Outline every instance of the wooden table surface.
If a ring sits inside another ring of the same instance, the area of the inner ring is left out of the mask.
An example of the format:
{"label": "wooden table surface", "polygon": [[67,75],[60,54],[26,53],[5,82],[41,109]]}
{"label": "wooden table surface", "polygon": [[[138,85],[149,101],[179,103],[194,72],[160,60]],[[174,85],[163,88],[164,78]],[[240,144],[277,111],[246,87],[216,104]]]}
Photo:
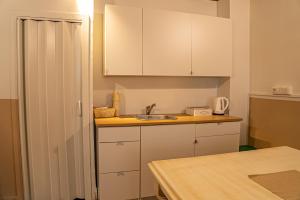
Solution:
{"label": "wooden table surface", "polygon": [[169,200],[257,200],[275,200],[282,199],[277,196],[263,187],[251,180],[247,175],[263,174],[272,173],[290,170],[296,170],[300,171],[300,151],[289,147],[277,147],[272,148],[250,151],[215,155],[198,157],[168,160],[156,161],[151,162],[149,166],[161,188]]}
{"label": "wooden table surface", "polygon": [[95,121],[95,125],[98,127],[108,127],[129,126],[141,126],[154,125],[175,124],[186,124],[207,123],[212,123],[231,122],[240,121],[243,119],[239,117],[230,116],[226,115],[222,115],[200,116],[194,116],[178,115],[176,120],[143,120],[137,119],[133,117],[124,117],[102,118],[96,118]]}

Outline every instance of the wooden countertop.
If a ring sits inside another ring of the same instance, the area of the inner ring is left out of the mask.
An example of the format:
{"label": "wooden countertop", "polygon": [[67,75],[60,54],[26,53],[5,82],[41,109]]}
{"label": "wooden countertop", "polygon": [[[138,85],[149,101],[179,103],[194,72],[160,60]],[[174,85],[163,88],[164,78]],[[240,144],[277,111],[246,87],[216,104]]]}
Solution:
{"label": "wooden countertop", "polygon": [[198,157],[156,161],[151,162],[149,166],[161,188],[169,200],[180,200],[184,199],[193,200],[209,200],[213,199],[232,200],[237,200],[241,199],[246,200],[266,200],[279,200],[280,198],[260,185],[250,179],[247,175],[265,174],[292,170],[296,170],[300,171],[300,151],[289,147],[277,147],[273,148],[216,155]]}
{"label": "wooden countertop", "polygon": [[98,127],[109,127],[130,126],[139,126],[156,125],[177,124],[189,124],[208,123],[212,123],[231,122],[240,121],[243,119],[242,118],[231,116],[223,115],[201,116],[176,115],[178,119],[174,120],[140,120],[133,117],[125,117],[103,118],[96,118],[95,121],[95,125]]}

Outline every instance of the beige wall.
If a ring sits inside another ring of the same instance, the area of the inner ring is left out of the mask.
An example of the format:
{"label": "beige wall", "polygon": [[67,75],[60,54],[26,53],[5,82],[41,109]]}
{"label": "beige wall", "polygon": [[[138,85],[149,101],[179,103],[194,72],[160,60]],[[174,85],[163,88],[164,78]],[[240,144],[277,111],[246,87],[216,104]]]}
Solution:
{"label": "beige wall", "polygon": [[0,148],[1,146],[0,155],[0,200],[9,199],[14,199],[19,200],[23,199],[23,194],[21,170],[20,147],[19,133],[18,126],[18,101],[14,100],[5,99],[0,99],[0,108],[1,112],[0,119]]}
{"label": "beige wall", "polygon": [[300,72],[300,59],[299,55],[300,49],[300,0],[275,0],[271,1],[267,0],[251,0],[251,93],[258,95],[259,98],[251,98],[250,111],[250,142],[259,148],[286,145],[300,149],[300,128],[299,124],[300,104],[299,98],[294,97],[292,98],[287,97],[285,98],[270,96],[272,87],[276,85],[290,85],[294,87],[294,94],[300,94],[300,80],[299,76]]}
{"label": "beige wall", "polygon": [[300,80],[299,76],[300,72],[300,58],[299,54],[300,50],[300,0],[252,0],[251,3],[251,92],[254,93],[270,94],[272,86],[277,85],[293,85],[296,94],[300,94]]}
{"label": "beige wall", "polygon": [[[180,77],[103,77],[103,40],[102,42],[103,33],[102,23],[103,19],[103,1],[99,0],[95,0],[94,36],[94,106],[111,106],[111,94],[114,89],[118,89],[121,94],[121,114],[131,114],[142,113],[145,106],[152,103],[158,104],[154,111],[155,113],[177,113],[182,112],[188,106],[196,106],[211,105],[213,99],[217,94],[218,82],[220,81],[216,78],[202,78]],[[216,2],[205,0],[163,0],[112,0],[108,2],[120,5],[126,5],[157,8],[188,12],[192,12],[216,16]]]}
{"label": "beige wall", "polygon": [[260,148],[280,146],[289,146],[295,148],[300,149],[300,125],[299,121],[300,107],[300,101],[278,100],[274,99],[251,98],[250,105],[250,144]]}

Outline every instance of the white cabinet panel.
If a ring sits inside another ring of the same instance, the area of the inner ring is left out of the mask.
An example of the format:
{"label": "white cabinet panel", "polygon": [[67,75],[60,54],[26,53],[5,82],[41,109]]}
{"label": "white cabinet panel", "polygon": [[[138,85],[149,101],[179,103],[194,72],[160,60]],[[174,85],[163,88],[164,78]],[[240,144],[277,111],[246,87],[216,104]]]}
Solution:
{"label": "white cabinet panel", "polygon": [[226,122],[224,123],[213,123],[197,124],[196,127],[196,137],[208,136],[223,135],[232,134],[236,134],[240,133],[240,122]]}
{"label": "white cabinet panel", "polygon": [[155,181],[151,172],[147,165],[150,162],[156,160],[168,159],[194,156],[195,124],[190,124],[188,125],[172,125],[150,126],[141,127],[141,197],[154,196],[155,194]]}
{"label": "white cabinet panel", "polygon": [[210,137],[203,137],[197,138],[196,152],[196,156],[207,155],[217,154],[222,153],[236,152],[239,151],[239,146],[240,134],[237,134],[233,135],[214,136]]}
{"label": "white cabinet panel", "polygon": [[194,14],[191,15],[192,21],[192,66],[193,76],[231,76],[232,66],[232,28],[231,21],[228,19],[208,16]]}
{"label": "white cabinet panel", "polygon": [[100,174],[99,179],[99,199],[102,200],[119,200],[138,199],[139,197],[139,172],[135,171],[130,172],[111,173],[107,174]]}
{"label": "white cabinet panel", "polygon": [[137,142],[128,142],[106,143],[99,143],[98,150],[98,160],[99,172],[102,173],[117,172],[124,171],[128,171],[139,170],[140,166],[140,143],[139,141]]}
{"label": "white cabinet panel", "polygon": [[131,7],[111,5],[105,5],[105,34],[104,38],[105,42],[105,50],[104,75],[142,75],[142,8]]}
{"label": "white cabinet panel", "polygon": [[175,12],[171,11],[151,9],[144,9],[143,12],[143,75],[172,76],[191,76],[191,24],[190,15],[186,13]]}
{"label": "white cabinet panel", "polygon": [[98,128],[97,137],[97,141],[100,142],[107,142],[134,141],[139,141],[140,139],[140,127],[138,126],[134,127],[108,127]]}

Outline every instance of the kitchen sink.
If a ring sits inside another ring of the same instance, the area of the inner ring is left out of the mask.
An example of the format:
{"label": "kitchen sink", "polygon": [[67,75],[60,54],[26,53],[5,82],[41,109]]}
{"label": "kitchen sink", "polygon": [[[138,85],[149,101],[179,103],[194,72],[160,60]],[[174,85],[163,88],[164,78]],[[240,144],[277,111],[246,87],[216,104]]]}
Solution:
{"label": "kitchen sink", "polygon": [[137,115],[136,118],[140,120],[176,120],[177,118],[176,116],[170,115]]}

